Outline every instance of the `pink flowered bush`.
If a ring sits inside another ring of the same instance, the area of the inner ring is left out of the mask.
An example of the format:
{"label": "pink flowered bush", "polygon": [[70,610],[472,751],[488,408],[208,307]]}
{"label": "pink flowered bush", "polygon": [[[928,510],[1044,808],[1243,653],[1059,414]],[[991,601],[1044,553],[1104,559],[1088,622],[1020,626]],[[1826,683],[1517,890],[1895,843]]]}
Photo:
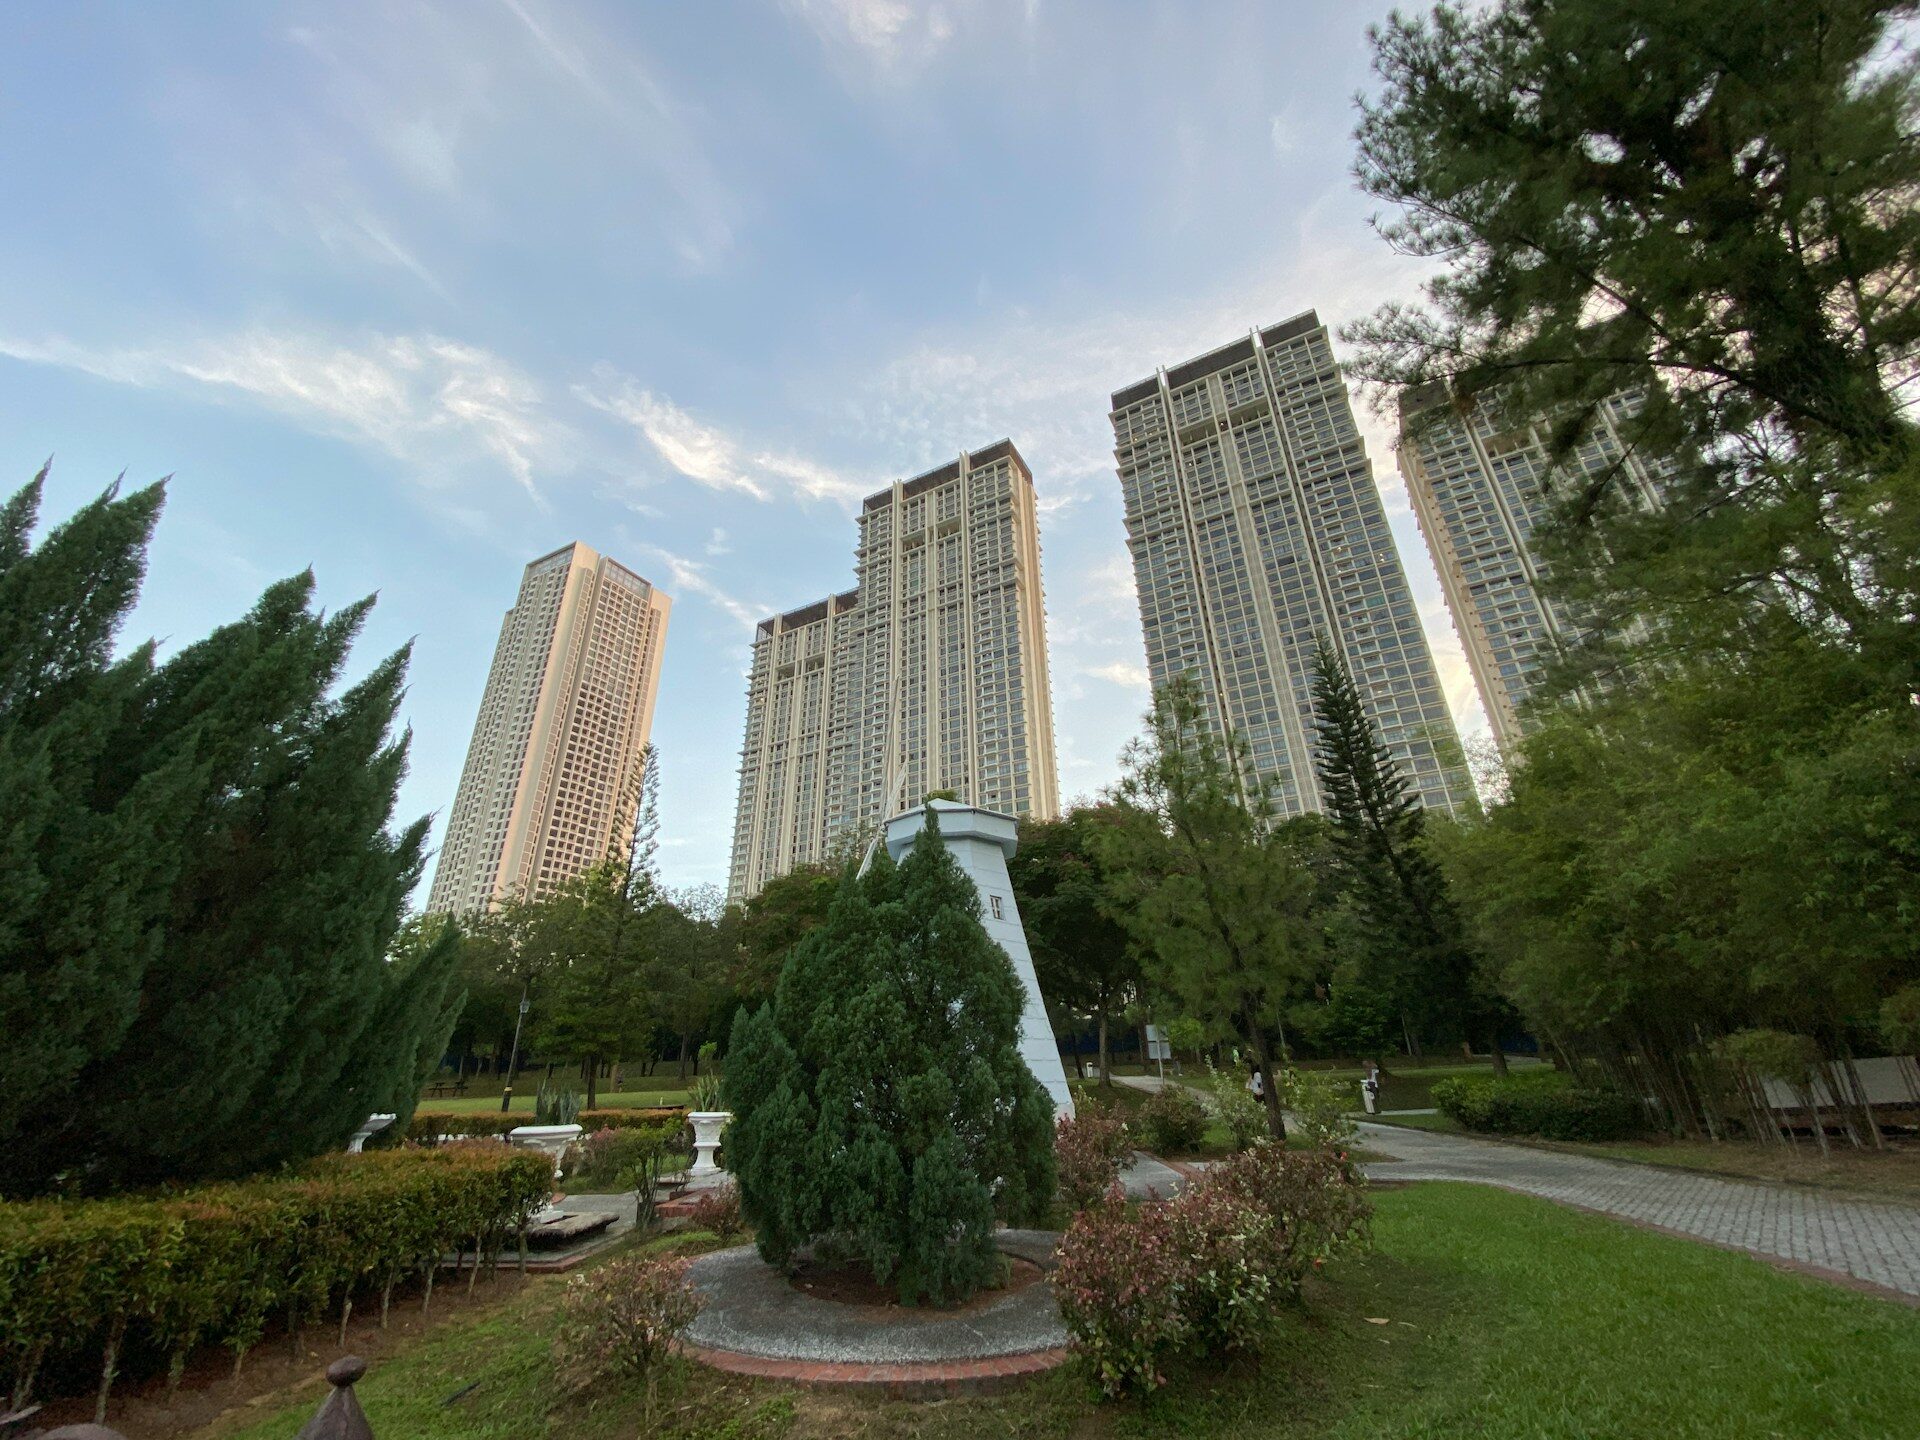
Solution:
{"label": "pink flowered bush", "polygon": [[1075,1116],[1061,1121],[1057,1127],[1055,1146],[1058,1191],[1062,1199],[1072,1211],[1084,1210],[1098,1202],[1115,1181],[1134,1148],[1127,1126],[1119,1114],[1111,1110],[1091,1106],[1078,1111]]}
{"label": "pink flowered bush", "polygon": [[1129,1209],[1117,1186],[1099,1204],[1078,1214],[1061,1240],[1053,1283],[1074,1345],[1090,1362],[1100,1389],[1109,1396],[1152,1389],[1165,1382],[1167,1367],[1183,1350],[1208,1353],[1257,1345],[1280,1302],[1297,1297],[1304,1276],[1333,1256],[1365,1244],[1370,1206],[1346,1156],[1324,1152],[1294,1153],[1266,1142],[1214,1167],[1170,1202],[1151,1201]]}
{"label": "pink flowered bush", "polygon": [[1109,1395],[1154,1389],[1166,1380],[1161,1368],[1185,1341],[1189,1328],[1179,1293],[1187,1268],[1174,1245],[1170,1202],[1150,1201],[1129,1210],[1117,1185],[1102,1202],[1077,1214],[1059,1245],[1052,1282],[1076,1349],[1088,1359],[1101,1390]]}

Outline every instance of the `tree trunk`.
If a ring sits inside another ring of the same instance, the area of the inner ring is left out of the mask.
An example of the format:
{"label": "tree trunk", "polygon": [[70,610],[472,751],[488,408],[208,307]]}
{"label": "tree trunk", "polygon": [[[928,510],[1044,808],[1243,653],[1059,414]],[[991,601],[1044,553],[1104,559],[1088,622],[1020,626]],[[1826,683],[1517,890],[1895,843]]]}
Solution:
{"label": "tree trunk", "polygon": [[1101,1084],[1110,1089],[1114,1086],[1111,1071],[1109,1037],[1109,1023],[1107,1013],[1102,1009],[1098,1022],[1098,1066]]}
{"label": "tree trunk", "polygon": [[596,1055],[589,1055],[585,1066],[586,1074],[586,1089],[585,1108],[591,1110],[597,1108],[598,1086],[600,1075],[600,1057]]}
{"label": "tree trunk", "polygon": [[1078,1043],[1078,1037],[1074,1036],[1072,1043],[1073,1059],[1076,1070],[1077,1078],[1083,1082],[1087,1079],[1083,1053]]}
{"label": "tree trunk", "polygon": [[1487,1028],[1489,1044],[1489,1052],[1495,1075],[1504,1078],[1509,1072],[1507,1060],[1502,1048],[1498,1022],[1489,1020]]}
{"label": "tree trunk", "polygon": [[105,1342],[103,1361],[94,1417],[94,1425],[105,1425],[110,1391],[117,1374],[119,1353],[127,1322],[124,1314],[113,1321]]}
{"label": "tree trunk", "polygon": [[1249,1019],[1247,1023],[1251,1047],[1264,1082],[1264,1100],[1270,1137],[1283,1145],[1286,1139],[1285,1121],[1277,1086],[1274,1082],[1270,1052],[1264,1028]]}
{"label": "tree trunk", "polygon": [[678,1077],[681,1083],[685,1084],[689,1076],[689,1057],[691,1045],[691,1039],[690,1032],[683,1032],[680,1037],[680,1045],[678,1059]]}
{"label": "tree trunk", "polygon": [[1423,1059],[1423,1053],[1418,1040],[1412,1029],[1407,1016],[1403,1013],[1402,1017],[1403,1037],[1409,1057],[1416,1061]]}

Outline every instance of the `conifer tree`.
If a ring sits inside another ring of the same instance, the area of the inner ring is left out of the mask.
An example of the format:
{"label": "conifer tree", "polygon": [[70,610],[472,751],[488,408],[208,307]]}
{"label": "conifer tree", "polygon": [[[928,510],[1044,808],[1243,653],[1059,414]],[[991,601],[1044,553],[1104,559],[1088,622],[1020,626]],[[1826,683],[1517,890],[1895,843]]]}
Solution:
{"label": "conifer tree", "polygon": [[8,817],[0,842],[0,1018],[12,1036],[0,1082],[0,1145],[8,1150],[7,1188],[31,1191],[59,1175],[90,1189],[241,1173],[338,1146],[371,1110],[406,1106],[423,1056],[445,1042],[457,948],[450,937],[399,967],[387,955],[422,861],[427,822],[387,831],[407,745],[390,735],[403,687],[406,652],[387,658],[356,686],[334,693],[368,601],[330,617],[312,611],[310,574],[272,585],[247,618],[157,664],[150,646],[110,660],[113,632],[135,598],[162,491],[109,492],[31,548],[39,481],[0,511],[0,813]]}
{"label": "conifer tree", "polygon": [[[1343,658],[1322,635],[1311,660],[1318,746],[1317,769],[1342,879],[1357,914],[1365,953],[1364,979],[1397,1009],[1416,1054],[1420,1032],[1436,1027],[1467,1027],[1473,1020],[1473,958],[1440,868],[1424,847],[1425,810],[1367,714]],[[1496,1035],[1492,1053],[1501,1064]]]}
{"label": "conifer tree", "polygon": [[772,1263],[786,1264],[802,1246],[830,1237],[910,1302],[963,1300],[997,1273],[992,1233],[996,1218],[1034,1224],[1047,1212],[1053,1193],[1052,1104],[1018,1053],[1023,993],[1009,958],[983,930],[974,886],[939,840],[937,812],[928,809],[926,828],[898,868],[880,851],[866,874],[845,878],[827,923],[806,936],[787,959],[773,1002],[736,1017],[729,1048],[726,1095],[734,1114],[727,1149],[762,1255]]}

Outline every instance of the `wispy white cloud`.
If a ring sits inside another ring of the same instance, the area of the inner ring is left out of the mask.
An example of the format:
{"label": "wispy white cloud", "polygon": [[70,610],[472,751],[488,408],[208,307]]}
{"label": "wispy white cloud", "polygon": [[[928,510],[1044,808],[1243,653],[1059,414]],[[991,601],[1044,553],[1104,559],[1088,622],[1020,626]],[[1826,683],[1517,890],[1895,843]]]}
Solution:
{"label": "wispy white cloud", "polygon": [[850,48],[882,71],[919,67],[941,50],[955,35],[955,20],[951,6],[938,0],[783,0],[783,7],[809,24],[827,43]]}
{"label": "wispy white cloud", "polygon": [[1136,688],[1145,687],[1149,682],[1149,673],[1143,664],[1127,661],[1114,661],[1089,667],[1083,673],[1119,685]]}
{"label": "wispy white cloud", "polygon": [[553,10],[535,0],[499,0],[531,37],[544,60],[603,114],[632,153],[663,179],[677,197],[679,231],[672,244],[689,267],[706,269],[734,245],[734,215],[739,206],[708,160],[695,120],[658,77],[644,55],[583,24],[575,12]]}
{"label": "wispy white cloud", "polygon": [[639,543],[636,548],[644,558],[664,570],[664,578],[659,575],[651,577],[677,600],[682,593],[698,596],[745,627],[752,627],[772,612],[769,608],[741,598],[725,588],[714,579],[709,566],[656,544]]}
{"label": "wispy white cloud", "polygon": [[755,447],[689,414],[668,398],[649,390],[630,377],[602,368],[591,382],[574,387],[579,400],[635,429],[653,451],[675,471],[708,489],[745,495],[761,502],[790,498],[851,504],[863,493],[862,485],[823,466],[793,454]]}
{"label": "wispy white cloud", "polygon": [[167,347],[91,347],[60,338],[35,341],[0,336],[0,354],[16,360],[73,369],[124,385],[202,388],[221,398],[241,398],[264,406],[311,430],[370,445],[408,463],[423,480],[441,479],[452,466],[477,454],[491,457],[537,499],[536,471],[568,464],[568,431],[546,413],[538,387],[515,367],[487,350],[436,336],[373,336],[353,345],[311,334],[256,329]]}

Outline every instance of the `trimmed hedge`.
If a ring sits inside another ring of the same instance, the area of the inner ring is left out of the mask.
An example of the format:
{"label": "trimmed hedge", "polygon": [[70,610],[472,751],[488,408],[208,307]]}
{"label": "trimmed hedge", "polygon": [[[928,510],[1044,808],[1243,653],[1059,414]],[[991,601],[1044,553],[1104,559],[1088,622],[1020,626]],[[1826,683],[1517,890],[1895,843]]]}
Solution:
{"label": "trimmed hedge", "polygon": [[1554,1070],[1498,1077],[1453,1077],[1433,1083],[1430,1094],[1440,1112],[1465,1128],[1484,1133],[1521,1135],[1561,1141],[1603,1141],[1627,1139],[1645,1132],[1645,1109],[1631,1097],[1580,1088],[1567,1076]]}
{"label": "trimmed hedge", "polygon": [[442,1255],[473,1248],[476,1266],[517,1236],[552,1188],[551,1159],[537,1152],[489,1144],[324,1156],[288,1176],[193,1189],[158,1197],[0,1204],[0,1349],[11,1369],[13,1403],[22,1406],[48,1358],[97,1350],[102,1356],[103,1394],[131,1337],[167,1356],[175,1380],[196,1346],[218,1343],[234,1351],[236,1368],[276,1313],[296,1329],[331,1311],[345,1322],[356,1296],[380,1294],[383,1315],[396,1280],[418,1270],[429,1282]]}
{"label": "trimmed hedge", "polygon": [[[433,1144],[447,1137],[472,1137],[503,1136],[513,1129],[535,1123],[526,1113],[504,1114],[494,1111],[469,1113],[444,1111],[416,1111],[408,1128],[406,1138],[424,1144]],[[576,1118],[585,1133],[607,1128],[618,1129],[651,1126],[664,1122],[684,1120],[686,1107],[667,1106],[639,1108],[599,1108],[581,1111]]]}

